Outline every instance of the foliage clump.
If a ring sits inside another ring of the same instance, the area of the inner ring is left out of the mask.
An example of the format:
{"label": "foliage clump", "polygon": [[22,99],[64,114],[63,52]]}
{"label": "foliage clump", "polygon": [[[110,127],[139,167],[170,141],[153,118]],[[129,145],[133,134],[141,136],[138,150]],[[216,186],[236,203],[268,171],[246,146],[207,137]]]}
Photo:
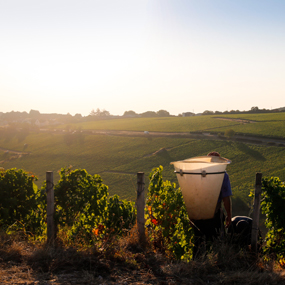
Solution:
{"label": "foliage clump", "polygon": [[162,175],[163,167],[162,166],[153,169],[149,176],[150,180],[148,195],[147,200],[146,224],[149,236],[156,250],[164,251],[176,259],[188,260],[192,258],[192,246],[191,242],[193,235],[192,229],[190,223],[182,195],[180,188],[176,188],[175,184],[168,181],[163,181]]}
{"label": "foliage clump", "polygon": [[[55,199],[55,220],[58,233],[68,241],[72,242],[80,240],[81,244],[91,244],[98,240],[104,240],[111,235],[121,235],[125,230],[133,227],[136,219],[136,210],[133,203],[128,201],[122,200],[116,195],[109,197],[108,188],[103,182],[99,175],[90,176],[85,169],[78,169],[74,170],[62,168],[60,171],[60,179],[54,187]],[[38,239],[43,239],[47,229],[46,224],[46,182],[39,190],[34,182],[37,178],[20,169],[13,169],[5,170],[3,168],[0,172],[0,226],[8,232],[22,230],[29,233]]]}
{"label": "foliage clump", "polygon": [[122,200],[116,195],[109,197],[108,187],[103,182],[99,175],[91,175],[84,169],[78,169],[74,170],[62,168],[60,171],[60,179],[58,183],[55,187],[55,199],[56,221],[60,231],[65,231],[65,237],[71,241],[81,239],[83,243],[91,244],[100,239],[105,239],[111,235],[120,235],[125,229],[129,229],[134,225],[136,217],[136,211],[132,202]]}
{"label": "foliage clump", "polygon": [[34,182],[37,178],[33,175],[21,169],[12,168],[7,170],[0,169],[0,226],[8,231],[12,230],[13,228],[22,229],[26,231],[33,232],[41,225],[38,219],[40,208],[40,202],[41,196]]}
{"label": "foliage clump", "polygon": [[261,206],[262,211],[266,216],[265,224],[268,229],[266,236],[266,243],[264,249],[265,253],[274,254],[280,262],[285,266],[285,214],[284,210],[285,206],[285,185],[279,178],[275,177],[269,178],[264,178],[262,182],[263,184],[263,194],[262,192],[263,200]]}

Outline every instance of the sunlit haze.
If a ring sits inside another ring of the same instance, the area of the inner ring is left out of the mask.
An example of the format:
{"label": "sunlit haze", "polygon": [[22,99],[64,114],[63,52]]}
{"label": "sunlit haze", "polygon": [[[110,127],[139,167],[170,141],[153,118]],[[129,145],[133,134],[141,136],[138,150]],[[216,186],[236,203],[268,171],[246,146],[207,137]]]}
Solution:
{"label": "sunlit haze", "polygon": [[42,113],[81,114],[85,116],[93,109],[105,109],[113,115],[122,115],[125,111],[132,110],[138,113],[163,109],[174,115],[187,111],[198,113],[207,110],[215,111],[248,110],[253,106],[270,109],[285,106],[285,1],[241,0],[237,1],[223,0],[153,0],[105,1],[89,0],[78,1],[70,0],[51,0],[47,1],[31,0],[0,0],[0,91],[1,97],[0,112],[39,110]]}

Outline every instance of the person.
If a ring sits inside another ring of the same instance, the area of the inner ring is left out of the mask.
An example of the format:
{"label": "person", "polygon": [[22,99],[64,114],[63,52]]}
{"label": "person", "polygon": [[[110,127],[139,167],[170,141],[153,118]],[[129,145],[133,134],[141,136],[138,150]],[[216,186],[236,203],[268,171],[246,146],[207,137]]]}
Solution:
{"label": "person", "polygon": [[251,243],[252,220],[250,217],[244,216],[236,216],[232,218],[232,222],[229,227],[228,230],[229,237],[231,242],[239,246],[247,248]]}
{"label": "person", "polygon": [[[216,208],[214,216],[212,219],[200,220],[191,220],[191,223],[194,230],[194,239],[193,258],[197,257],[200,254],[205,250],[205,245],[207,250],[212,241],[225,232],[224,227],[228,228],[231,224],[232,216],[231,199],[232,193],[230,181],[228,174],[225,172],[222,184],[221,189]],[[220,156],[219,152],[212,152],[208,153],[208,156]],[[222,207],[222,202],[226,213],[226,218],[225,216]]]}

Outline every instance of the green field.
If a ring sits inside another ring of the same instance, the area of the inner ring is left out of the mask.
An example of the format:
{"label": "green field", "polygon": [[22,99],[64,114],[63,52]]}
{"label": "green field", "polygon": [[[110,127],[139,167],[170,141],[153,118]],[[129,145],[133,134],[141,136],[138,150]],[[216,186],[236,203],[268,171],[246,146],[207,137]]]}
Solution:
{"label": "green field", "polygon": [[[247,124],[242,123],[236,124],[230,128],[237,132],[247,134],[252,134],[271,137],[280,137],[285,138],[285,132],[284,134],[285,124],[285,113],[281,113],[279,114],[264,114],[256,115],[250,114],[246,115],[232,116],[228,117],[231,119],[235,118],[236,119],[253,120],[255,123],[245,123]],[[219,131],[223,132],[228,129],[226,127],[221,127]]]}
{"label": "green field", "polygon": [[[144,118],[127,118],[104,120],[100,120],[59,126],[58,129],[64,129],[67,127],[75,130],[80,128],[84,130],[117,130],[138,131],[161,132],[193,132],[197,131],[214,132],[223,132],[229,129],[232,129],[237,132],[241,133],[268,136],[275,136],[285,138],[284,127],[285,129],[285,112],[280,113],[248,114],[216,115],[185,117]],[[237,122],[236,119],[240,119],[254,121],[254,123]]]}
{"label": "green field", "polygon": [[[213,129],[223,127],[230,127],[236,124],[235,122],[219,120],[214,120],[209,116],[195,116],[193,117],[173,117],[151,118],[126,118],[107,120],[100,120],[81,123],[73,124],[68,125],[72,128],[76,129],[80,127],[84,130],[84,129],[95,130],[119,130],[138,131],[161,132],[189,132]],[[67,126],[60,126],[61,129]]]}
{"label": "green field", "polygon": [[[241,133],[258,134],[266,136],[284,136],[283,132],[285,119],[285,113],[278,114],[240,115],[228,115],[223,117],[238,118],[257,121],[258,122],[245,124],[235,121],[217,119],[213,116],[156,118],[117,119],[82,123],[69,126],[74,129],[83,128],[83,133],[76,134],[49,132],[30,133],[20,139],[17,135],[7,137],[3,131],[0,135],[0,167],[9,168],[20,168],[33,173],[39,177],[38,185],[42,185],[46,171],[55,171],[55,183],[59,177],[57,173],[61,167],[85,168],[91,174],[100,174],[109,189],[110,194],[117,194],[122,198],[136,200],[136,173],[140,171],[145,172],[147,178],[152,168],[160,165],[164,166],[164,178],[177,183],[173,167],[170,162],[196,156],[204,155],[213,150],[220,152],[222,156],[229,158],[233,162],[227,168],[231,181],[234,193],[234,200],[237,205],[241,200],[245,203],[249,203],[248,194],[254,186],[256,172],[260,171],[265,176],[278,176],[281,180],[285,180],[285,148],[276,146],[254,145],[235,141],[180,138],[171,137],[131,136],[100,135],[85,133],[84,130],[124,130],[158,132],[165,132],[222,131],[230,128]],[[14,154],[10,150],[28,153],[21,155]],[[164,147],[165,151],[153,154]],[[25,150],[23,144],[27,144]],[[8,149],[9,153],[4,151]],[[245,212],[241,214],[249,214]]]}

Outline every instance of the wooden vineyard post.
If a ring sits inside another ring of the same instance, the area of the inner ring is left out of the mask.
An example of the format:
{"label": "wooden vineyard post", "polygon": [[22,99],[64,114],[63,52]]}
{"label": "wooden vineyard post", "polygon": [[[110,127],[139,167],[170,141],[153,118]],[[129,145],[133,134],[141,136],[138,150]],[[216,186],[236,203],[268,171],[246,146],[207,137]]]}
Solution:
{"label": "wooden vineyard post", "polygon": [[143,245],[145,242],[145,220],[144,215],[145,203],[145,199],[144,194],[145,184],[144,180],[145,180],[143,172],[138,172],[137,175],[137,202],[136,200],[137,208],[137,223],[139,238],[140,243]]}
{"label": "wooden vineyard post", "polygon": [[262,173],[256,173],[255,193],[254,203],[253,216],[252,228],[251,239],[251,245],[252,251],[256,253],[257,251],[257,243],[259,230],[259,226],[260,206],[261,195],[262,177]]}
{"label": "wooden vineyard post", "polygon": [[53,177],[53,173],[52,171],[48,171],[47,173],[46,171],[46,182],[47,202],[47,243],[51,245],[53,245],[54,244],[55,236],[54,213],[54,190]]}

